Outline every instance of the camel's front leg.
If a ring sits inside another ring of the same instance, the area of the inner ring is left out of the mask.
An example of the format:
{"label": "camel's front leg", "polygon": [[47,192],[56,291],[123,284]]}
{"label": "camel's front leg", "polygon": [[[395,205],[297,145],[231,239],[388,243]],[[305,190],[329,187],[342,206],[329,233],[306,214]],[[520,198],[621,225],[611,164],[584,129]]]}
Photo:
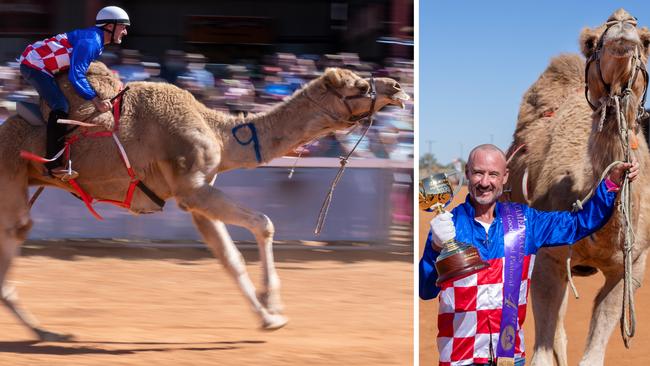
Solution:
{"label": "camel's front leg", "polygon": [[[623,272],[616,272],[612,273],[604,273],[606,279],[605,284],[596,297],[584,354],[579,366],[596,366],[604,364],[605,351],[609,339],[614,328],[620,321],[622,314],[623,288]],[[633,263],[632,274],[632,285],[635,291],[643,281],[647,252],[645,252]]]}
{"label": "camel's front leg", "polygon": [[567,349],[568,341],[564,325],[564,321],[567,310],[568,304],[568,299],[569,289],[566,285],[558,316],[558,320],[556,325],[556,329],[554,341],[553,351],[555,358],[557,366],[568,366]]}
{"label": "camel's front leg", "polygon": [[[62,341],[69,340],[72,336],[50,332],[41,328],[40,327],[37,320],[25,309],[19,305],[17,293],[14,288],[7,283],[7,275],[14,258],[19,252],[19,248],[26,238],[32,225],[32,221],[29,217],[25,187],[24,192],[5,192],[3,199],[3,211],[0,212],[0,300],[16,317],[21,323],[27,327],[42,341]],[[12,181],[4,187],[10,187],[16,183]]]}
{"label": "camel's front leg", "polygon": [[535,322],[535,343],[531,365],[544,366],[553,365],[555,340],[556,330],[563,301],[565,297],[567,285],[566,272],[563,265],[546,253],[540,251],[535,261],[531,285],[531,297]]}
{"label": "camel's front leg", "polygon": [[[275,268],[272,247],[274,229],[270,220],[265,215],[238,206],[230,199],[217,189],[208,185],[205,185],[187,195],[177,196],[179,206],[192,212],[197,223],[197,214],[211,222],[218,221],[247,228],[255,235],[259,249],[261,263],[263,270],[264,289],[259,298],[269,313],[280,313],[282,306],[279,292],[280,286],[280,281]],[[220,236],[226,235],[228,242],[232,241],[224,228]]]}

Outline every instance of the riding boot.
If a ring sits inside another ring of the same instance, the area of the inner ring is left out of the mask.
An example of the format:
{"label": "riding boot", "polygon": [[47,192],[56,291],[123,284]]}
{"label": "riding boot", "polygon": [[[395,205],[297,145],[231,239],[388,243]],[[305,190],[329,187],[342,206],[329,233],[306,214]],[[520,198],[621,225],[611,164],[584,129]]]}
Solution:
{"label": "riding boot", "polygon": [[[47,137],[46,152],[46,158],[51,159],[64,148],[66,130],[68,128],[64,125],[56,123],[60,119],[69,117],[66,112],[59,110],[54,110],[50,112],[47,123],[46,133]],[[49,174],[56,177],[70,179],[69,175],[65,168],[65,156],[62,154],[59,158],[53,161],[45,163],[45,167],[47,168]],[[75,175],[76,175],[76,172],[71,172]]]}
{"label": "riding boot", "polygon": [[[46,148],[46,158],[50,159],[58,153],[64,147],[63,138],[65,131],[65,126],[57,123],[58,119],[67,117],[67,113],[59,110],[52,110],[49,115],[46,130],[47,141]],[[45,166],[49,171],[62,165],[63,159],[59,158],[59,159],[46,163]]]}

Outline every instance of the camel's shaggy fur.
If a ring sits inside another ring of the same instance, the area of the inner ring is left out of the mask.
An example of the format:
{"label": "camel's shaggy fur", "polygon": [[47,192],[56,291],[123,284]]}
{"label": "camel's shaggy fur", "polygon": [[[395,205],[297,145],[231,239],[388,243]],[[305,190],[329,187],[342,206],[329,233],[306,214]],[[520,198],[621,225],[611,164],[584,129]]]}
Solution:
{"label": "camel's shaggy fur", "polygon": [[[169,84],[142,82],[132,82],[123,98],[118,134],[137,176],[162,199],[175,198],[180,207],[190,212],[206,243],[237,282],[242,292],[266,329],[283,327],[287,320],[281,313],[280,284],[274,265],[272,247],[274,226],[266,215],[239,206],[210,184],[217,173],[236,168],[252,168],[261,164],[256,160],[253,144],[242,146],[233,138],[232,127],[251,122],[256,126],[262,158],[265,162],[280,156],[300,144],[335,130],[349,128],[349,112],[343,102],[327,86],[346,96],[362,94],[368,91],[370,83],[350,71],[341,69],[328,69],[325,73],[269,112],[245,118],[228,115],[208,109],[187,92]],[[62,339],[59,335],[41,330],[34,319],[18,307],[15,297],[6,287],[6,276],[12,259],[31,228],[27,192],[28,185],[47,185],[73,191],[68,184],[42,175],[42,165],[19,158],[20,149],[43,155],[45,151],[45,128],[34,128],[18,116],[12,116],[0,128],[0,187],[3,198],[0,213],[0,281],[3,303],[42,339]],[[79,184],[95,198],[122,200],[130,181],[115,144],[111,138],[82,138],[72,146],[73,168],[80,173]],[[243,226],[253,233],[258,243],[263,271],[263,288],[258,296],[247,273],[242,257],[229,236],[225,224]],[[110,98],[120,90],[119,80],[102,64],[93,62],[88,72],[88,80],[102,98]],[[379,77],[376,81],[377,100],[375,111],[389,104],[400,105],[408,97],[393,79]],[[71,119],[81,120],[94,111],[91,103],[83,100],[74,92],[65,75],[60,75],[57,80],[71,104]],[[153,212],[161,209],[137,189],[130,209],[135,213]],[[370,108],[370,98],[360,98],[348,101],[354,115],[361,114]],[[112,129],[114,122],[111,113],[104,113],[92,121]],[[250,129],[242,128],[237,134],[243,142],[250,138]],[[42,103],[42,113],[47,116],[48,108]],[[91,131],[105,129],[92,127]]]}
{"label": "camel's shaggy fur", "polygon": [[[609,110],[601,132],[598,128],[600,113],[592,112],[584,97],[585,73],[585,60],[577,55],[562,55],[551,60],[549,66],[523,97],[511,151],[518,146],[525,144],[523,152],[514,156],[509,166],[513,200],[524,201],[521,184],[525,168],[529,171],[528,187],[530,204],[536,208],[546,210],[571,210],[573,202],[584,197],[596,185],[601,174],[609,163],[623,158],[615,114]],[[623,235],[618,211],[604,228],[572,246],[571,265],[581,272],[594,273],[593,268],[600,270],[607,279],[595,301],[586,348],[580,365],[602,365],[607,342],[614,327],[621,317],[623,286]],[[566,350],[567,340],[563,325],[568,293],[565,260],[569,252],[569,247],[541,249],[536,259],[531,290],[536,329],[533,365],[553,365],[553,358],[560,365],[567,365]],[[629,109],[625,111],[630,127],[629,133],[637,138],[639,146],[632,154],[641,165],[639,177],[632,185],[633,219],[636,241],[633,253],[633,276],[636,287],[643,281],[650,228],[649,205],[639,198],[650,194],[650,155],[641,130],[635,121],[637,109],[645,81],[641,75],[633,85]],[[610,53],[609,43],[605,42],[600,53],[603,78],[612,85],[612,95],[619,94],[630,77],[631,54],[616,58]],[[586,57],[591,56],[605,30],[605,25],[594,29],[584,29],[580,38],[581,48]],[[590,101],[597,104],[606,94],[596,67],[592,63],[587,80]],[[646,28],[631,27],[630,39],[635,33],[643,64],[647,63],[650,34]],[[622,20],[630,18],[628,13],[619,8],[609,20]],[[608,37],[618,37],[620,23],[608,30]]]}

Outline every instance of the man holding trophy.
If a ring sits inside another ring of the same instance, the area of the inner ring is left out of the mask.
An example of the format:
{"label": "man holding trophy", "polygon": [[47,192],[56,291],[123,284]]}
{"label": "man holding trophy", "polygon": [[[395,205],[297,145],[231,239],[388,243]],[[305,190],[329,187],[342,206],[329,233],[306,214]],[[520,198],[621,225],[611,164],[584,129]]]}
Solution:
{"label": "man holding trophy", "polygon": [[523,322],[525,318],[528,286],[536,252],[541,246],[556,246],[574,243],[596,231],[608,221],[613,211],[617,192],[626,172],[631,182],[638,176],[639,162],[617,164],[598,186],[592,197],[577,214],[566,211],[543,212],[522,204],[497,202],[508,177],[505,154],[493,144],[478,145],[471,151],[465,170],[469,193],[465,202],[449,212],[444,212],[441,207],[452,198],[446,193],[449,185],[444,176],[438,175],[423,181],[420,191],[421,209],[428,205],[438,209],[439,214],[431,220],[431,228],[419,267],[419,295],[424,301],[439,296],[438,333],[437,341],[440,365],[524,365],[523,340]]}

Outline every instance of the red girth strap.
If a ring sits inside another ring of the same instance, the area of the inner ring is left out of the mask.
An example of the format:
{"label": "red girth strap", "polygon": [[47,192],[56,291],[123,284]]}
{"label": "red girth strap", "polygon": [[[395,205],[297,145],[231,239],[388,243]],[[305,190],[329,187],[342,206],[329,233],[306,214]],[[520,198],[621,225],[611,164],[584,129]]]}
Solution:
{"label": "red girth strap", "polygon": [[[114,137],[116,143],[120,149],[120,156],[131,179],[126,195],[125,199],[121,201],[105,199],[95,199],[83,190],[76,180],[72,179],[68,181],[82,199],[93,216],[99,220],[104,220],[93,208],[93,203],[98,202],[107,203],[128,209],[130,208],[135,189],[139,181],[135,176],[135,174],[126,157],[123,153],[119,142],[114,134],[118,132],[119,128],[122,95],[115,99],[113,106],[114,126],[113,131],[103,131],[91,133],[84,131],[80,135],[89,138]],[[71,145],[80,139],[79,135],[70,137],[66,141],[65,147],[66,158],[69,158]]]}
{"label": "red girth strap", "polygon": [[[124,208],[130,209],[136,187],[139,187],[150,199],[161,207],[163,207],[165,202],[152,192],[139,180],[136,177],[125,150],[118,137],[122,97],[124,93],[128,90],[128,86],[111,99],[113,105],[114,127],[112,131],[103,131],[90,133],[86,129],[82,129],[81,133],[67,138],[65,144],[64,149],[65,157],[69,159],[72,144],[76,142],[82,137],[92,138],[107,137],[112,137],[118,148],[120,156],[125,166],[130,179],[130,183],[124,200],[120,201],[104,199],[95,199],[86,192],[82,188],[77,181],[73,179],[68,181],[78,196],[82,199],[89,210],[94,217],[99,220],[104,220],[93,208],[94,202],[100,202],[109,203]],[[20,155],[22,158],[42,163],[48,162],[49,160],[29,152],[21,150]]]}

